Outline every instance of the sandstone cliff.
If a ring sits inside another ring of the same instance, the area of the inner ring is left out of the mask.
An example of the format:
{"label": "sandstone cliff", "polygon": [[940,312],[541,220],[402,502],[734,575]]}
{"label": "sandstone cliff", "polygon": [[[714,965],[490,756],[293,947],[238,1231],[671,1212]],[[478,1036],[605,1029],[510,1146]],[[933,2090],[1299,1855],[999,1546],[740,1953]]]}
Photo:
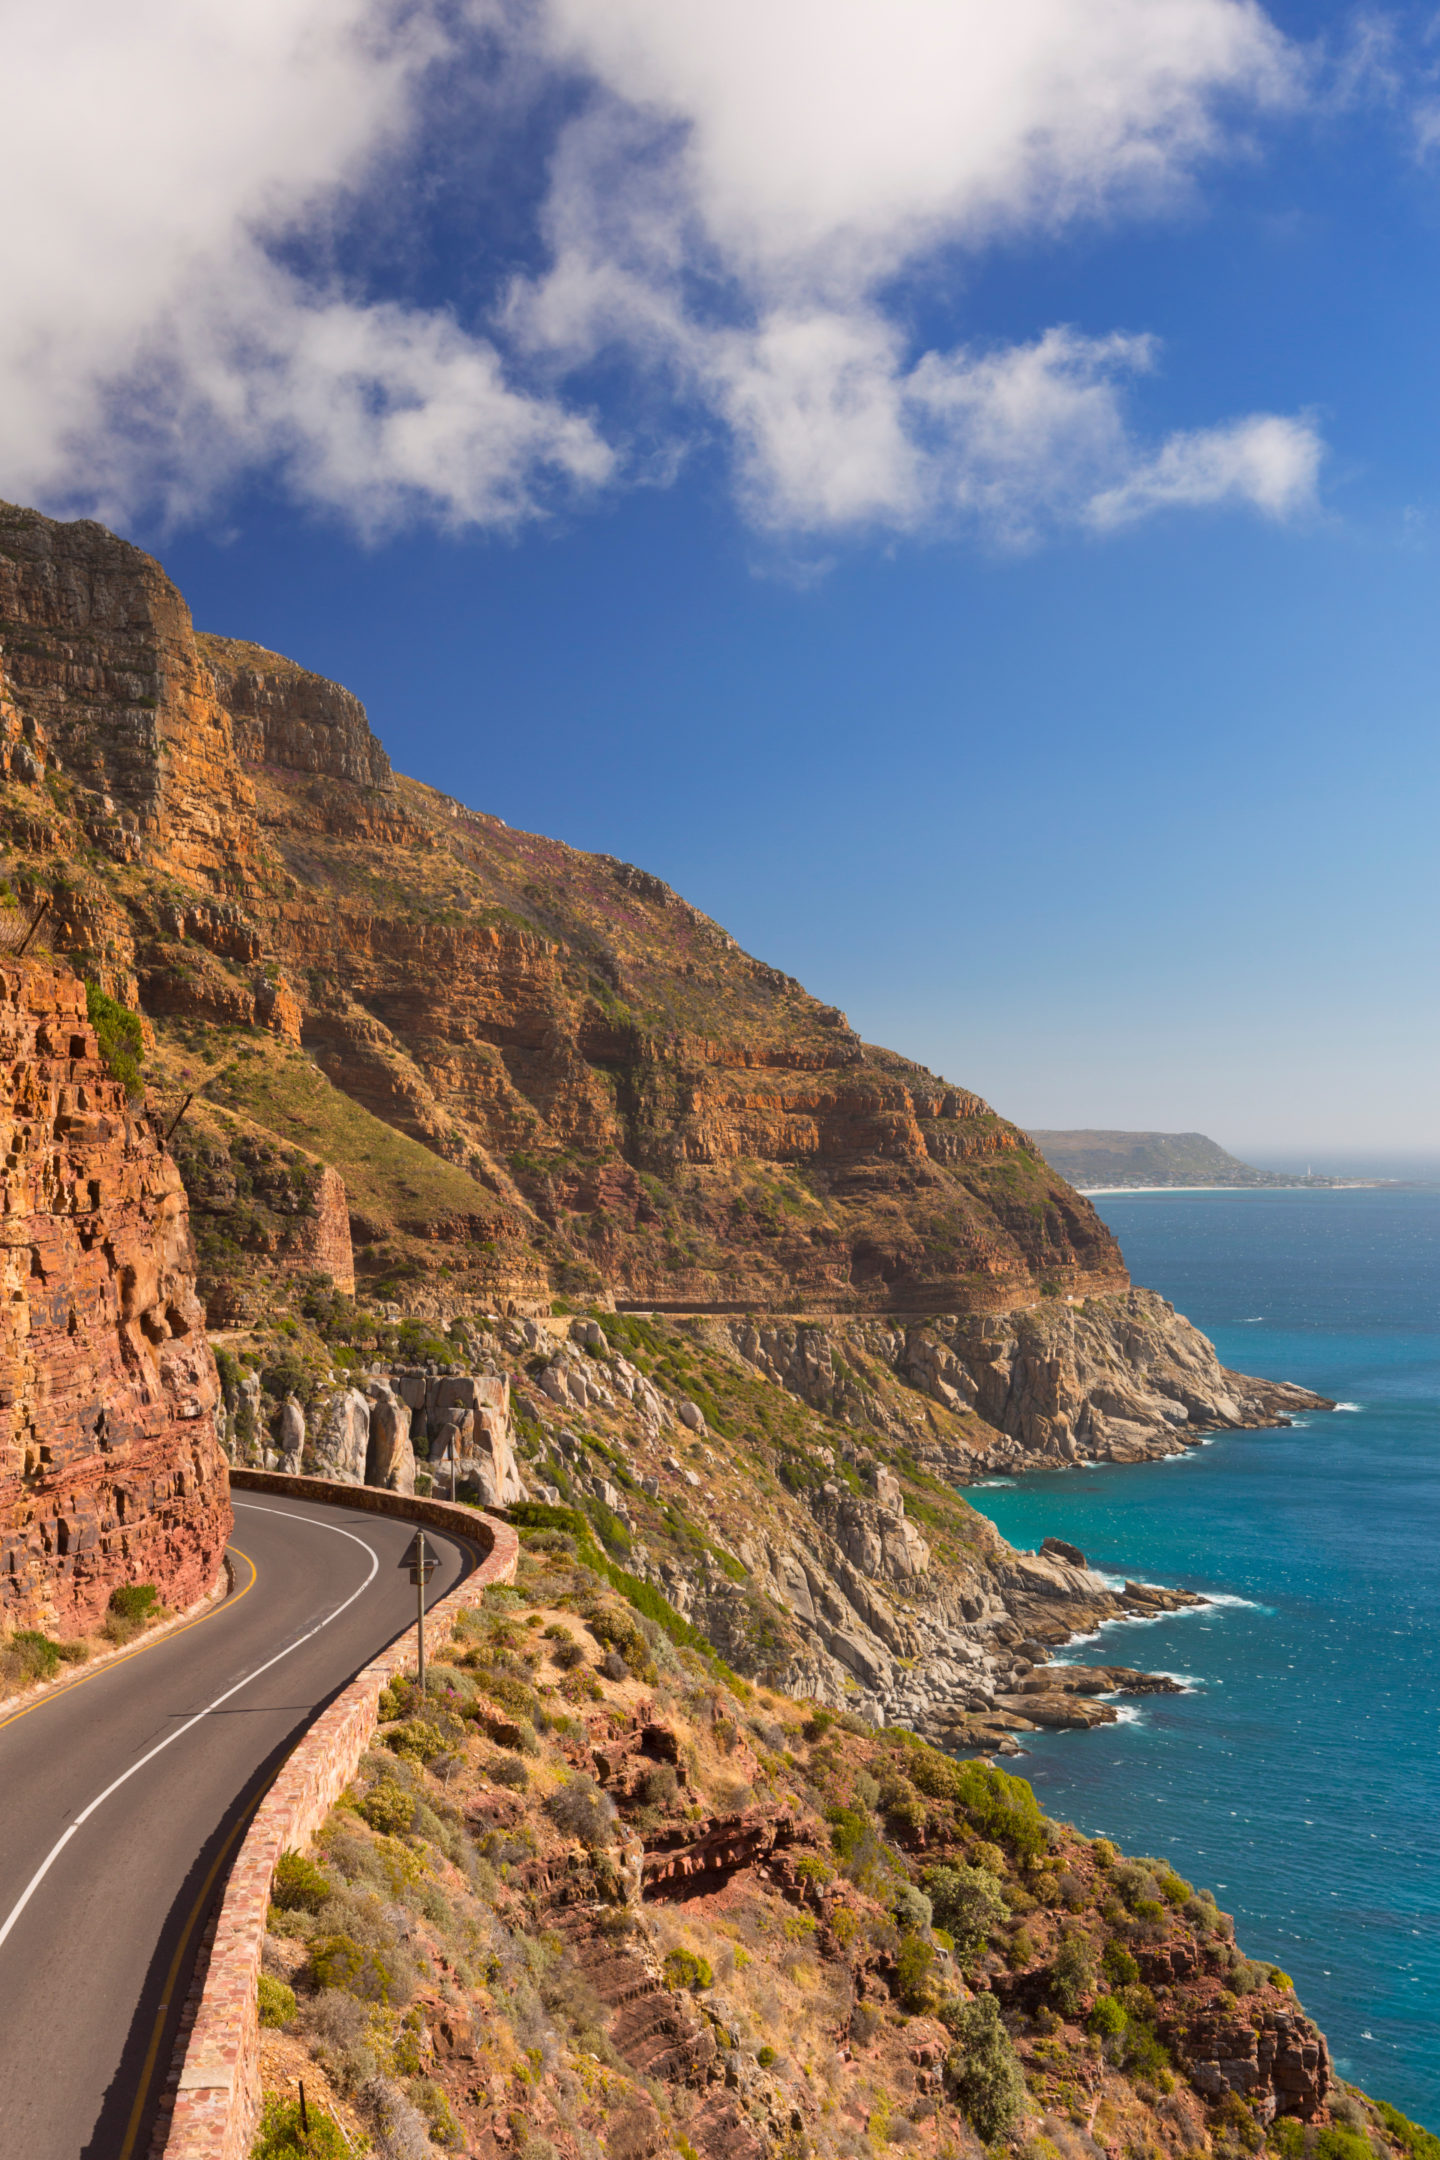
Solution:
{"label": "sandstone cliff", "polygon": [[0,965],[0,1262],[5,1290],[0,1318],[0,1621],[76,1634],[95,1623],[117,1584],[145,1580],[174,1606],[192,1602],[214,1579],[231,1522],[224,1462],[215,1430],[216,1379],[194,1286],[184,1189],[155,1119],[133,1107],[98,1055],[82,984],[67,970],[30,960]]}
{"label": "sandstone cliff", "polygon": [[[1122,1290],[1128,1278],[1110,1232],[1025,1139],[975,1095],[857,1037],[842,1014],[736,946],[721,928],[644,870],[519,832],[395,774],[351,695],[258,646],[194,633],[184,603],[156,563],[100,527],[0,509],[0,637],[16,751],[0,793],[0,867],[28,899],[50,898],[56,943],[154,1024],[151,1076],[174,1094],[203,1083],[211,1158],[257,1128],[333,1167],[348,1187],[360,1281],[434,1310],[547,1303],[556,1290],[669,1309],[1003,1313],[1036,1297]],[[229,1284],[286,1255],[268,1226],[225,1229],[223,1183],[201,1166],[191,1180],[210,1223],[205,1289],[236,1306]],[[226,1271],[223,1239],[247,1258]]]}

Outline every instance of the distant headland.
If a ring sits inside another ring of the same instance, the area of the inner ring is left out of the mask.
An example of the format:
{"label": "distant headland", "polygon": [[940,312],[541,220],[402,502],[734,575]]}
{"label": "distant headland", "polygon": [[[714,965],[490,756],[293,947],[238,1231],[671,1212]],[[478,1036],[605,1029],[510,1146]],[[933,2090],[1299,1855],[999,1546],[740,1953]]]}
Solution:
{"label": "distant headland", "polygon": [[1113,1130],[1046,1130],[1031,1128],[1029,1136],[1051,1166],[1075,1186],[1089,1190],[1119,1190],[1162,1187],[1279,1188],[1337,1188],[1390,1184],[1394,1180],[1333,1177],[1264,1171],[1240,1160],[1204,1134]]}

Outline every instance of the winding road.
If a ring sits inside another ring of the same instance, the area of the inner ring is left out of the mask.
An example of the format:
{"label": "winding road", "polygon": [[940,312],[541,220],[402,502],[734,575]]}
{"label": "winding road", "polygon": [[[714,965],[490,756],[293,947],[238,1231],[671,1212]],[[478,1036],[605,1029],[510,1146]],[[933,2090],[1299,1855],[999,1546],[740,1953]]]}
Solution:
{"label": "winding road", "polygon": [[[0,1720],[0,2154],[26,2160],[144,2160],[204,1922],[223,1886],[225,1865],[258,1801],[302,1731],[364,1665],[416,1619],[416,1593],[402,1562],[414,1525],[316,1501],[236,1493],[232,1592],[202,1617]],[[435,1530],[426,1536],[439,1561],[426,1597],[432,1604],[481,1562],[480,1550]]]}

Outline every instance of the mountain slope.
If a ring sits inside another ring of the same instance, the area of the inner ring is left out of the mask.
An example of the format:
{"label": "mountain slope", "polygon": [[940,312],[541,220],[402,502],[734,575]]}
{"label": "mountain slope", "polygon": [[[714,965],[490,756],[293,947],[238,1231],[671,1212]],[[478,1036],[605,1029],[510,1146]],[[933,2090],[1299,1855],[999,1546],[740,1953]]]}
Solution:
{"label": "mountain slope", "polygon": [[346,1181],[360,1284],[435,1311],[546,1304],[556,1292],[664,1309],[1001,1313],[1050,1294],[1123,1291],[1128,1281],[1113,1235],[1019,1131],[973,1094],[856,1035],[843,1015],[749,954],[660,880],[633,866],[524,833],[394,773],[351,694],[252,644],[194,633],[184,602],[156,563],[100,526],[0,508],[0,869],[25,899],[51,901],[54,943],[152,1024],[151,1079],[175,1099],[198,1087],[181,1157],[212,1227],[202,1238],[206,1293],[219,1312],[242,1305],[259,1269],[283,1276],[299,1248],[275,1231],[273,1197],[257,1204],[246,1149],[267,1132],[301,1183],[327,1164]]}

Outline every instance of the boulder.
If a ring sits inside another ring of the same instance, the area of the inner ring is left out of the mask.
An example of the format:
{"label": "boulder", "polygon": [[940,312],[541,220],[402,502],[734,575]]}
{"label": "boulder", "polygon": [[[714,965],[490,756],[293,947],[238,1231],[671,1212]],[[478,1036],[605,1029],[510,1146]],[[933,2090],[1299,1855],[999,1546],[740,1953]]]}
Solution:
{"label": "boulder", "polygon": [[367,1393],[370,1397],[369,1434],[365,1480],[369,1484],[400,1493],[413,1493],[415,1488],[415,1457],[410,1438],[411,1410],[394,1389],[384,1383],[372,1383]]}
{"label": "boulder", "polygon": [[477,1410],[474,1416],[466,1474],[482,1504],[502,1506],[526,1499],[526,1491],[514,1455],[508,1411],[508,1387],[503,1414],[499,1409],[486,1405]]}
{"label": "boulder", "polygon": [[1087,1568],[1088,1563],[1082,1550],[1070,1542],[1049,1535],[1041,1541],[1040,1552],[1052,1554],[1079,1568]]}
{"label": "boulder", "polygon": [[292,1393],[286,1397],[280,1413],[277,1431],[278,1469],[288,1475],[297,1475],[301,1472],[306,1433],[306,1423],[304,1411],[297,1397]]}
{"label": "boulder", "polygon": [[355,1389],[348,1387],[330,1400],[316,1445],[316,1474],[339,1481],[360,1484],[365,1482],[369,1442],[370,1408],[365,1396]]}

